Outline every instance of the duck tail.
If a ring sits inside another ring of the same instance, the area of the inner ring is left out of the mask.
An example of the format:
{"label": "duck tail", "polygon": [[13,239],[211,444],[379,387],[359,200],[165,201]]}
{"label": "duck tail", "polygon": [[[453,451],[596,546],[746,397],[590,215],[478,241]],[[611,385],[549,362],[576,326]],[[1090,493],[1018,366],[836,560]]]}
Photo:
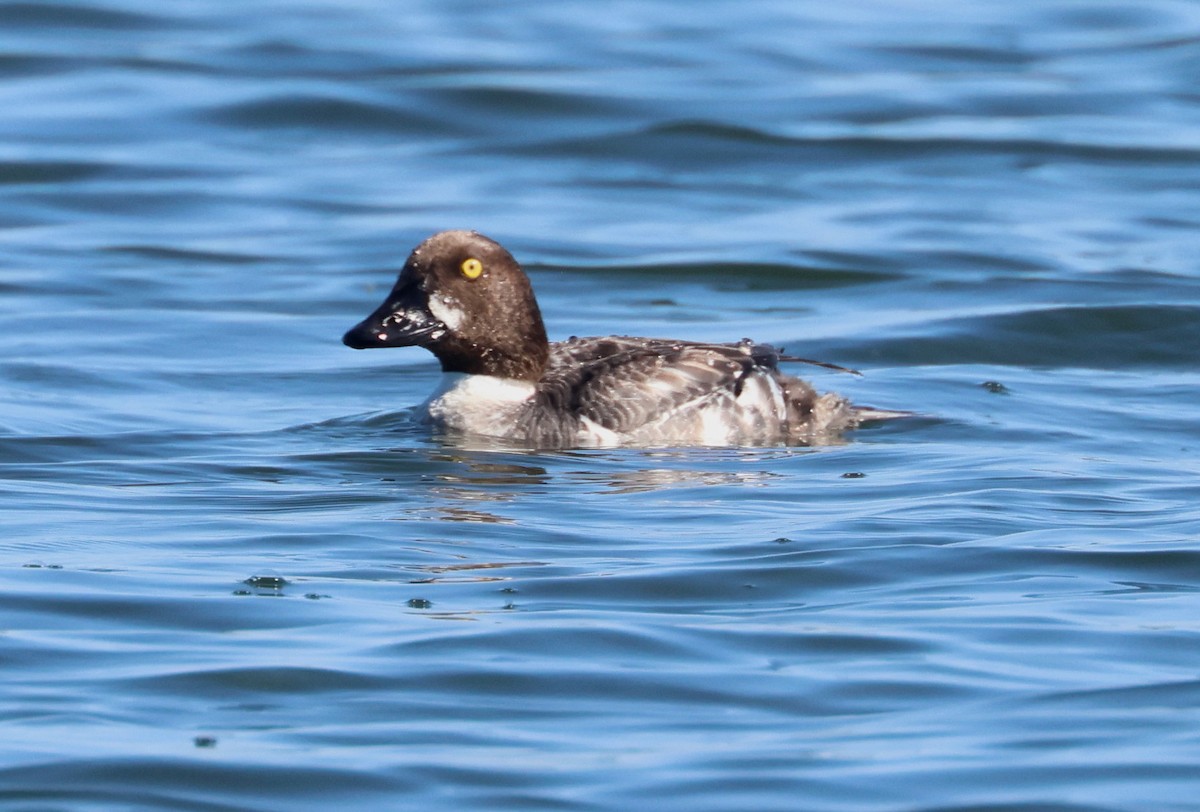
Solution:
{"label": "duck tail", "polygon": [[914,412],[884,409],[868,406],[853,405],[851,408],[854,419],[858,422],[878,421],[905,418],[916,416]]}

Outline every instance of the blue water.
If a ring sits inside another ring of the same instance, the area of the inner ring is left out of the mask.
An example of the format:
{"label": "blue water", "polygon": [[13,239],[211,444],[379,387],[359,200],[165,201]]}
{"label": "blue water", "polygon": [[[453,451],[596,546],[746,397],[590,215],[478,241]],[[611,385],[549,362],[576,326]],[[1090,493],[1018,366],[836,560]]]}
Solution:
{"label": "blue water", "polygon": [[[1180,0],[963,2],[421,2],[67,0],[0,4],[0,807],[17,810],[926,810],[1200,810],[1200,369],[1200,93],[1200,5]],[[439,376],[420,349],[352,353],[339,336],[378,303],[410,248],[436,229],[473,227],[505,243],[529,268],[553,337],[610,333],[764,342],[864,371],[862,378],[805,368],[818,387],[920,416],[859,431],[829,447],[525,452],[446,443],[407,421]]]}

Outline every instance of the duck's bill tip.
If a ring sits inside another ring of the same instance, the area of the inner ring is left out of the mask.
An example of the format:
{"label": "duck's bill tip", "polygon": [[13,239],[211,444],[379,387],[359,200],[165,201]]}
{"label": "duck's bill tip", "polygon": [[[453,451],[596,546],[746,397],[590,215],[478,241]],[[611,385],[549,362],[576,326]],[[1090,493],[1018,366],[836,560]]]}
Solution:
{"label": "duck's bill tip", "polygon": [[406,314],[391,313],[382,319],[374,314],[345,333],[342,338],[343,344],[354,349],[363,349],[425,345],[441,336],[447,328],[439,321],[423,314],[404,313]]}

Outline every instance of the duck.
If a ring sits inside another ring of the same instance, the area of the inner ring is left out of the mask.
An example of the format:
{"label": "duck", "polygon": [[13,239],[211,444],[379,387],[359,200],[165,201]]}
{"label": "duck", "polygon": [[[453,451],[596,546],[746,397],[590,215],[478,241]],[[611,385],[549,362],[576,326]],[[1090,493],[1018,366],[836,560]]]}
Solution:
{"label": "duck", "polygon": [[731,344],[615,335],[550,342],[530,280],[510,252],[499,243],[473,230],[448,230],[431,235],[411,252],[385,302],[343,336],[343,344],[355,349],[420,346],[430,351],[440,363],[444,378],[433,394],[416,409],[417,420],[447,435],[487,438],[534,449],[634,446],[641,447],[805,445],[827,444],[865,421],[887,419],[903,413],[856,406],[836,393],[819,394],[810,383],[779,370],[781,362],[802,362],[852,372],[836,365],[788,356],[773,347],[746,339]]}

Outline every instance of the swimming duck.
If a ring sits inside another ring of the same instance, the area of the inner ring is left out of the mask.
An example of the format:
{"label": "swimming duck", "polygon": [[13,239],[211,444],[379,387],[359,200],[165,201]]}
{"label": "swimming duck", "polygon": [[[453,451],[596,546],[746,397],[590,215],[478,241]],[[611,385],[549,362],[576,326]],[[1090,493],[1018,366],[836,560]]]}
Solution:
{"label": "swimming duck", "polygon": [[496,438],[532,448],[619,446],[711,446],[822,443],[865,420],[892,417],[900,414],[855,406],[834,393],[818,394],[809,383],[779,371],[780,361],[802,361],[746,339],[734,344],[620,336],[577,338],[550,343],[529,279],[511,254],[498,243],[474,231],[454,230],[433,234],[411,253],[384,303],[344,335],[343,342],[351,348],[422,346],[438,357],[444,374],[442,384],[418,410],[419,418],[445,432]]}

